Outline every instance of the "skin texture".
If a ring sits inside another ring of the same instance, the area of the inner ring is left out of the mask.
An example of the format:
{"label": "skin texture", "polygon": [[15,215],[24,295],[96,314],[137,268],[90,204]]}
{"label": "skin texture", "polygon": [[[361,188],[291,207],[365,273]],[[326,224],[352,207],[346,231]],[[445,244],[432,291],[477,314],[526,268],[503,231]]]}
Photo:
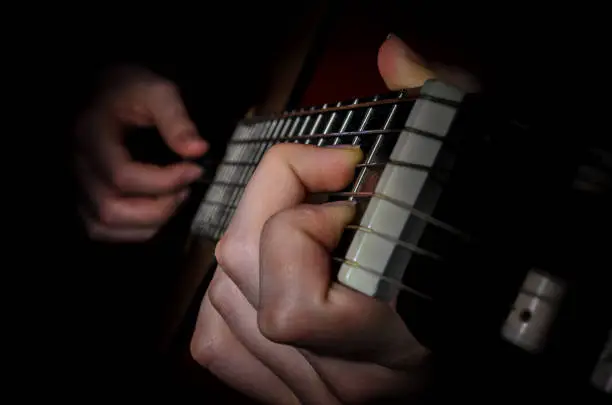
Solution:
{"label": "skin texture", "polygon": [[[356,209],[350,204],[311,205],[303,203],[308,192],[339,191],[350,182],[355,166],[364,156],[358,148],[317,148],[311,145],[283,144],[272,148],[265,156],[248,185],[231,224],[215,250],[219,265],[202,305],[191,345],[192,355],[198,362],[232,386],[264,402],[274,404],[356,404],[393,396],[403,396],[419,390],[427,376],[428,352],[414,338],[390,304],[380,302],[343,287],[331,279],[329,253],[337,243],[344,227],[354,215]],[[398,38],[391,35],[379,49],[378,67],[390,90],[419,86],[427,79],[438,76]],[[472,78],[460,71],[446,76],[453,84],[470,87]]]}
{"label": "skin texture", "polygon": [[167,146],[185,159],[200,157],[208,150],[208,145],[198,134],[195,126],[189,117],[176,87],[170,82],[146,70],[132,67],[123,67],[108,73],[103,87],[105,91],[94,102],[91,108],[82,115],[77,125],[75,133],[77,174],[84,197],[80,210],[90,236],[94,239],[112,241],[144,241],[153,237],[189,194],[188,185],[202,175],[202,169],[193,163],[185,162],[163,167],[135,162],[131,158],[123,143],[126,126],[156,126]]}

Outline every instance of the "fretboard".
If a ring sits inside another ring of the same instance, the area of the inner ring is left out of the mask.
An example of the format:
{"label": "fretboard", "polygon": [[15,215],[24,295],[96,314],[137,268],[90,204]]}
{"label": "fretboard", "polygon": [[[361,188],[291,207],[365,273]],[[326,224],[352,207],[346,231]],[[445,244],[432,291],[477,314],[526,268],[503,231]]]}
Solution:
{"label": "fretboard", "polygon": [[288,112],[271,117],[258,117],[246,119],[239,123],[227,146],[226,154],[209,183],[207,193],[193,222],[192,230],[194,234],[217,240],[223,236],[243,195],[245,188],[267,150],[277,143],[298,143],[325,146],[340,144],[360,145],[365,157],[362,163],[358,165],[354,180],[346,189],[320,196],[319,201],[327,201],[347,198],[357,200],[360,214],[346,231],[345,236],[333,258],[338,266],[338,281],[363,293],[388,300],[402,290],[420,299],[431,300],[431,293],[407,284],[402,278],[409,263],[422,265],[421,260],[441,261],[441,254],[419,242],[425,234],[435,232],[437,241],[444,241],[446,236],[461,238],[465,236],[461,231],[432,215],[445,175],[445,155],[441,150],[464,94],[437,81],[429,81],[423,88],[364,99],[357,99]]}
{"label": "fretboard", "polygon": [[412,90],[312,107],[296,111],[291,111],[271,117],[256,117],[245,119],[238,124],[233,135],[228,143],[224,159],[219,164],[213,179],[208,179],[209,185],[207,194],[193,222],[192,233],[219,240],[227,228],[247,184],[266,151],[277,143],[298,143],[322,146],[341,144],[360,145],[366,157],[363,163],[359,165],[360,171],[355,183],[346,192],[357,193],[368,171],[380,171],[386,162],[378,158],[384,146],[392,144],[403,129],[403,124],[418,95],[418,91]]}

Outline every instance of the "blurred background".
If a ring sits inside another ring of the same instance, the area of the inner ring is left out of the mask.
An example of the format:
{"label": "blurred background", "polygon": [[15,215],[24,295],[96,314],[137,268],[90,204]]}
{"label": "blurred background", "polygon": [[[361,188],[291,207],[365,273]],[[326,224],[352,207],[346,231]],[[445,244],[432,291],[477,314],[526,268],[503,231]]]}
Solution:
{"label": "blurred background", "polygon": [[[207,2],[190,7],[165,4],[134,9],[103,4],[52,10],[61,17],[45,20],[45,11],[36,11],[42,25],[23,25],[21,49],[29,49],[28,59],[20,56],[11,60],[26,78],[20,82],[33,91],[22,91],[13,103],[25,110],[26,128],[35,133],[44,163],[44,180],[25,188],[34,194],[29,212],[40,213],[17,240],[30,251],[24,257],[28,268],[43,271],[27,275],[23,306],[30,315],[23,318],[36,332],[28,334],[36,361],[21,362],[26,375],[41,377],[42,382],[65,375],[52,389],[77,387],[85,399],[121,390],[135,398],[168,395],[176,401],[216,397],[215,403],[250,403],[230,390],[189,359],[188,344],[204,283],[195,294],[191,285],[188,296],[194,297],[183,317],[170,319],[181,277],[189,258],[185,255],[191,220],[206,189],[197,186],[190,201],[154,240],[141,244],[118,245],[93,242],[86,237],[75,211],[76,193],[72,176],[70,132],[74,118],[93,95],[97,76],[104,68],[120,63],[135,63],[148,67],[176,82],[202,135],[211,143],[210,161],[220,160],[237,121],[253,106],[264,113],[370,95],[386,91],[377,71],[376,59],[379,46],[392,31],[429,59],[470,69],[488,86],[505,92],[509,104],[518,100],[526,114],[557,108],[560,100],[553,100],[552,89],[570,96],[582,78],[576,66],[593,43],[581,42],[568,52],[567,24],[552,11],[544,17],[516,3],[511,7],[415,0],[416,1],[336,1],[235,3],[231,2]],[[154,156],[160,145],[136,144],[135,148]]]}

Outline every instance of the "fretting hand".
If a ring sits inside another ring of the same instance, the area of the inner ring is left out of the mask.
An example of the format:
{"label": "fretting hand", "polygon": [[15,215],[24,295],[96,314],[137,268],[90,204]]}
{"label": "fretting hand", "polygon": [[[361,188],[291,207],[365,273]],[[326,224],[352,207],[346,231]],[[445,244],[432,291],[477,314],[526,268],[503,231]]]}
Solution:
{"label": "fretting hand", "polygon": [[[430,370],[428,351],[414,338],[392,306],[349,289],[331,280],[330,252],[338,242],[343,229],[353,216],[355,208],[349,203],[310,205],[303,203],[308,192],[339,191],[351,182],[356,164],[364,157],[358,148],[320,148],[309,145],[283,144],[272,148],[265,156],[248,185],[231,224],[215,250],[219,265],[202,305],[191,348],[196,360],[234,388],[265,402],[277,404],[334,404],[359,403],[406,395],[419,391]],[[379,69],[390,89],[419,86],[434,74],[419,64],[413,53],[397,38],[391,37],[380,48]]]}
{"label": "fretting hand", "polygon": [[188,185],[202,175],[201,169],[193,163],[183,162],[163,167],[133,161],[124,144],[125,129],[131,126],[155,126],[169,148],[185,159],[199,157],[207,151],[209,145],[198,135],[195,125],[189,118],[178,91],[174,84],[144,69],[126,66],[108,73],[104,94],[99,94],[91,108],[82,115],[76,130],[76,157],[77,175],[86,200],[81,206],[81,213],[89,234],[94,239],[113,241],[144,241],[152,238],[186,198],[189,191]]}

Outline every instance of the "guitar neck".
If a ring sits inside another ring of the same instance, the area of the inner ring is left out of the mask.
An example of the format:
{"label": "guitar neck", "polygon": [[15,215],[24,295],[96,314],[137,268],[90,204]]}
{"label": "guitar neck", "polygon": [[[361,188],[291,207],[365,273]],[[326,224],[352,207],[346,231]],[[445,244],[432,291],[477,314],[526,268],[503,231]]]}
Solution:
{"label": "guitar neck", "polygon": [[[382,96],[351,100],[285,112],[277,115],[247,118],[240,122],[228,144],[224,159],[219,163],[214,177],[202,180],[209,185],[207,195],[193,221],[192,230],[194,234],[217,240],[222,236],[230,222],[247,184],[265,153],[272,146],[279,143],[298,143],[322,146],[341,144],[360,145],[366,154],[366,159],[358,168],[365,173],[370,169],[380,168],[381,162],[376,161],[377,152],[401,132],[406,113],[413,105],[418,95],[418,90],[393,93]],[[356,184],[350,191],[357,192],[359,188]]]}
{"label": "guitar neck", "polygon": [[[274,116],[249,118],[242,121],[229,142],[224,159],[219,163],[214,178],[208,180],[209,188],[192,224],[192,233],[215,241],[221,238],[229,225],[249,181],[267,150],[277,143],[299,143],[321,147],[340,144],[360,145],[366,158],[358,167],[353,183],[344,190],[320,195],[317,201],[330,201],[349,198],[358,202],[359,219],[350,227],[354,234],[348,237],[348,249],[334,257],[339,266],[339,281],[363,293],[390,301],[400,290],[407,291],[421,299],[431,300],[430,294],[405,285],[402,281],[403,271],[415,255],[439,260],[438,254],[417,245],[426,227],[440,229],[449,234],[463,234],[452,226],[431,216],[439,190],[441,171],[440,162],[444,162],[444,152],[440,152],[463,95],[458,90],[432,80],[422,88],[362,99],[356,99],[287,112]],[[404,234],[409,227],[409,238]],[[398,256],[397,248],[403,253]]]}

